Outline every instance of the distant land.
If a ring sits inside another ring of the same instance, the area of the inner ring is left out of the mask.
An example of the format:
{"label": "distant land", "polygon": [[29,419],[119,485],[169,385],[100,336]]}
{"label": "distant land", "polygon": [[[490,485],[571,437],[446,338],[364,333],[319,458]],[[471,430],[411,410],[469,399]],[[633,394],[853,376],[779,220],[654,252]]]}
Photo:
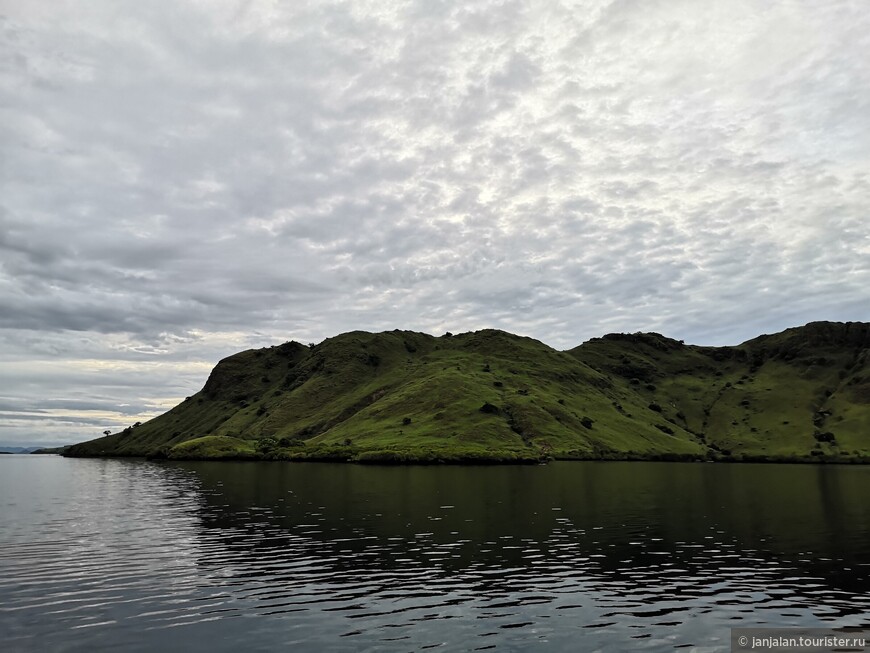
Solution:
{"label": "distant land", "polygon": [[41,448],[37,448],[29,453],[36,454],[62,454],[68,449],[70,445],[62,445],[64,446]]}
{"label": "distant land", "polygon": [[378,463],[499,462],[533,462],[554,459],[762,461],[777,462],[870,462],[870,323],[815,322],[772,335],[764,335],[737,346],[717,347],[693,346],[655,333],[609,334],[562,352],[533,339],[493,330],[435,336],[408,331],[346,333],[309,346],[295,342],[238,353],[219,362],[200,391],[161,416],[114,434],[69,447],[64,456],[142,456],[173,459],[222,459],[335,460]]}
{"label": "distant land", "polygon": [[56,447],[28,446],[8,446],[0,445],[0,454],[58,454],[62,453],[67,449],[69,445],[65,445]]}
{"label": "distant land", "polygon": [[0,445],[0,454],[26,454],[33,453],[40,448],[35,446],[31,447],[9,446]]}

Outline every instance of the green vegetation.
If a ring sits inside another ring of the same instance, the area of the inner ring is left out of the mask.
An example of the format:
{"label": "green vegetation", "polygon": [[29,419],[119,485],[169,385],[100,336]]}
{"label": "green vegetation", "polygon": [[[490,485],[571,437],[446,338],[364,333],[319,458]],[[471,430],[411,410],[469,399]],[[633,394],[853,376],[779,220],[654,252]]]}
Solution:
{"label": "green vegetation", "polygon": [[870,323],[814,323],[732,347],[693,347],[657,334],[613,334],[594,339],[570,351],[559,352],[535,340],[492,330],[437,337],[415,332],[347,333],[309,347],[293,342],[274,347],[242,352],[219,362],[201,391],[155,419],[68,449],[65,455],[298,460],[344,460],[364,463],[535,462],[552,458],[581,459],[729,460],[867,462],[870,458]]}
{"label": "green vegetation", "polygon": [[64,454],[70,445],[66,445],[58,447],[43,448],[35,449],[29,453],[36,454]]}

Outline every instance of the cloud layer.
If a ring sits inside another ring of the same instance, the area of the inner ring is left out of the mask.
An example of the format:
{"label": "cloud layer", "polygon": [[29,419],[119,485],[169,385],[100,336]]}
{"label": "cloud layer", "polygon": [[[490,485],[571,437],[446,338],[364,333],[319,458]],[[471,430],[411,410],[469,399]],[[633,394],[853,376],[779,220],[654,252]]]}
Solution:
{"label": "cloud layer", "polygon": [[161,411],[200,387],[214,361],[239,349],[289,340],[314,341],[351,329],[407,328],[438,333],[494,326],[536,337],[559,348],[611,331],[655,330],[699,344],[729,344],[815,319],[870,320],[870,67],[870,8],[847,0],[707,3],[684,0],[321,2],[312,3],[79,0],[5,3],[0,24],[0,185],[0,443],[77,441]]}

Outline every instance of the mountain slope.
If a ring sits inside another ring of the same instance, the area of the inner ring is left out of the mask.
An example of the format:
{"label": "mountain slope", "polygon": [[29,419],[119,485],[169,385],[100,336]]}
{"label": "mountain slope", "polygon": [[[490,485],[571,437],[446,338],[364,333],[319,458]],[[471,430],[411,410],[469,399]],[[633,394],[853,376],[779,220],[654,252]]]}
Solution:
{"label": "mountain slope", "polygon": [[242,352],[219,362],[202,390],[165,414],[125,431],[71,447],[66,455],[140,455],[178,457],[340,458],[367,461],[444,460],[535,460],[550,456],[573,458],[790,458],[859,460],[870,455],[870,324],[815,323],[731,347],[694,347],[654,334],[611,334],[562,353],[538,341],[493,330],[437,337],[405,330],[382,333],[349,332],[310,348],[293,342],[274,347]]}
{"label": "mountain slope", "polygon": [[590,341],[570,352],[579,359],[629,383],[639,393],[662,408],[662,416],[696,434],[715,452],[726,455],[774,456],[865,457],[870,446],[870,325],[861,323],[830,323],[818,322],[770,336],[762,336],[735,347],[690,347],[654,334],[614,335]]}

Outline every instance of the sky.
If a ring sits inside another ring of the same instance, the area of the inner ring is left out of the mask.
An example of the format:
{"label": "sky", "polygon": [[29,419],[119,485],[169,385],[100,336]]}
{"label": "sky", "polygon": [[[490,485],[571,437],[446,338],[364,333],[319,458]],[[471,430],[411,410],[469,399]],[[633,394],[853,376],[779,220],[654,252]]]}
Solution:
{"label": "sky", "polygon": [[527,0],[475,1],[4,0],[0,5],[0,445],[53,445],[82,441],[161,413],[201,388],[217,360],[244,349],[294,340],[313,343],[346,331],[408,329],[437,334],[493,327],[530,336],[562,350],[609,332],[654,331],[695,344],[728,345],[816,320],[870,321],[870,5],[864,0]]}

